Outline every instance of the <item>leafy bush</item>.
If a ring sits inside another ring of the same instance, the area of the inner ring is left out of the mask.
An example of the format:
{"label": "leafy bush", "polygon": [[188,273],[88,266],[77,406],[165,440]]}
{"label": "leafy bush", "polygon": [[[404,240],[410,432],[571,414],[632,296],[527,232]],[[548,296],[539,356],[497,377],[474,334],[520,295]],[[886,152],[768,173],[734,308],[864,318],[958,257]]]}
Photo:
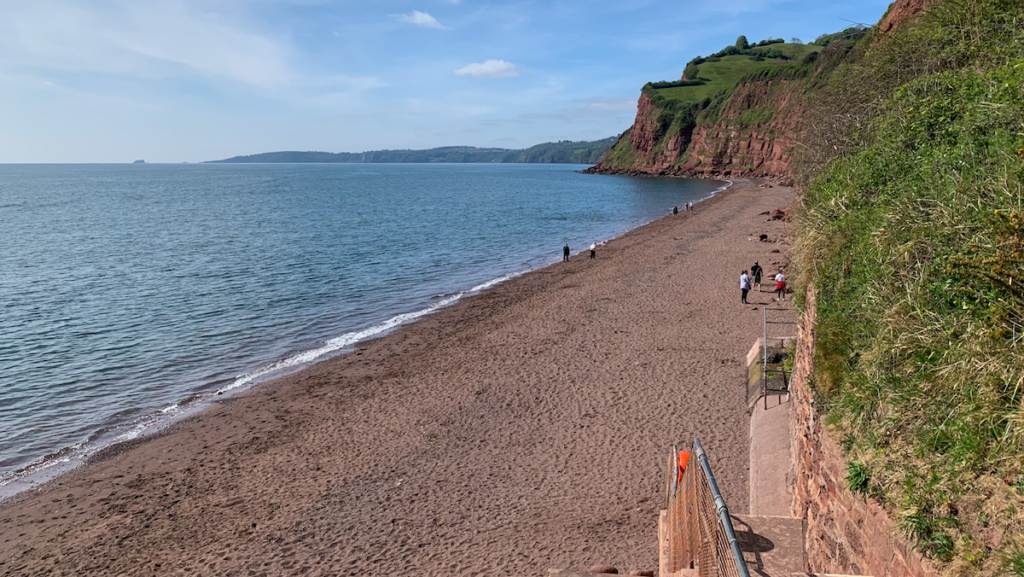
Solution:
{"label": "leafy bush", "polygon": [[740,80],[740,84],[752,82],[762,82],[772,80],[796,80],[808,77],[813,71],[812,65],[781,65],[779,66],[766,67],[744,77]]}
{"label": "leafy bush", "polygon": [[692,80],[666,81],[662,81],[650,83],[646,86],[656,89],[679,87],[698,86],[705,84],[705,81],[698,79],[694,79]]}
{"label": "leafy bush", "polygon": [[824,47],[829,46],[832,42],[843,41],[855,42],[859,40],[870,33],[870,28],[856,26],[843,29],[845,30],[831,34],[825,34],[818,37],[812,44]]}

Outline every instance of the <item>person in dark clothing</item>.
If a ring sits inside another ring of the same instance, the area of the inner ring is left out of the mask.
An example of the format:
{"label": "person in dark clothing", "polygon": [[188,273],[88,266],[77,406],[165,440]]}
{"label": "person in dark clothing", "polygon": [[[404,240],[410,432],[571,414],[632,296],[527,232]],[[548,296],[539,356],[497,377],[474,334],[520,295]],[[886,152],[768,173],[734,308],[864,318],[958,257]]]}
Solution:
{"label": "person in dark clothing", "polygon": [[762,267],[760,266],[758,262],[756,262],[751,269],[752,285],[757,285],[760,293],[761,291],[761,287],[763,271]]}
{"label": "person in dark clothing", "polygon": [[678,214],[678,206],[675,206],[673,209],[673,214]]}
{"label": "person in dark clothing", "polygon": [[595,260],[596,256],[596,242],[591,244],[590,249],[590,258]]}
{"label": "person in dark clothing", "polygon": [[570,257],[570,249],[567,243],[564,247],[563,250],[563,262],[568,262]]}

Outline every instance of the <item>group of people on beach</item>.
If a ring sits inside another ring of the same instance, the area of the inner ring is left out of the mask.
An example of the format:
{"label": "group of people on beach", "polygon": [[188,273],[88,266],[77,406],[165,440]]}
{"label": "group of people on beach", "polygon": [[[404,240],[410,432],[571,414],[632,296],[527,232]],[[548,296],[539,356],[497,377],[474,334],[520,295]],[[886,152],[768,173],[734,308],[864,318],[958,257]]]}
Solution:
{"label": "group of people on beach", "polygon": [[[740,279],[741,299],[741,304],[750,304],[747,300],[747,296],[753,285],[757,285],[759,292],[762,290],[762,284],[763,268],[756,261],[748,275],[748,270],[742,271]],[[777,301],[784,301],[787,287],[784,273],[784,269],[780,267],[775,277],[776,285],[775,292]]]}
{"label": "group of people on beach", "polygon": [[[566,243],[563,248],[563,262],[568,262],[570,259],[571,251],[568,244]],[[596,251],[597,243],[593,242],[590,246],[590,259],[596,259]]]}
{"label": "group of people on beach", "polygon": [[[568,244],[566,243],[563,248],[563,262],[569,262],[571,254],[571,250]],[[593,242],[590,246],[590,259],[596,259],[596,251],[597,243]],[[694,210],[692,201],[684,204],[684,211],[690,211]],[[678,214],[679,210],[679,206],[673,206],[673,214]],[[761,267],[757,267],[759,271]],[[744,297],[744,303],[745,301],[745,295]]]}

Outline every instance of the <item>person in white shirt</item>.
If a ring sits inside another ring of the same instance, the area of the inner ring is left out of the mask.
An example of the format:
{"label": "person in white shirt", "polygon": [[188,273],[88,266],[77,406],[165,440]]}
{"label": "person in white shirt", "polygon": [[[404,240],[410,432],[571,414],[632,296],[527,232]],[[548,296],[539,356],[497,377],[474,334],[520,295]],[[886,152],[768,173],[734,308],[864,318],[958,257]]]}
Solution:
{"label": "person in white shirt", "polygon": [[596,243],[592,243],[590,246],[590,258],[595,260],[596,256]]}
{"label": "person in white shirt", "polygon": [[781,301],[785,300],[786,288],[786,282],[785,277],[783,273],[783,269],[781,267],[778,273],[775,277],[776,285],[777,300]]}
{"label": "person in white shirt", "polygon": [[747,301],[747,296],[750,289],[751,289],[750,278],[748,275],[748,271],[744,270],[741,274],[740,280],[741,298],[741,304],[749,304]]}

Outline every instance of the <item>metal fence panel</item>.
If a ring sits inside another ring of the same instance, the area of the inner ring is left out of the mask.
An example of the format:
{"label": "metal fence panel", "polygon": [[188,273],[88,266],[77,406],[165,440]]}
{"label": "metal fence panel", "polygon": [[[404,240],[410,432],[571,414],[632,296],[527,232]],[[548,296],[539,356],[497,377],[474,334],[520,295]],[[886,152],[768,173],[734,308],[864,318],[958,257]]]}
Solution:
{"label": "metal fence panel", "polygon": [[700,577],[750,577],[747,568],[735,540],[735,535],[725,505],[699,442],[694,438],[692,452],[680,451],[673,445],[671,457],[667,495],[668,564],[672,572],[684,569],[697,569]]}

